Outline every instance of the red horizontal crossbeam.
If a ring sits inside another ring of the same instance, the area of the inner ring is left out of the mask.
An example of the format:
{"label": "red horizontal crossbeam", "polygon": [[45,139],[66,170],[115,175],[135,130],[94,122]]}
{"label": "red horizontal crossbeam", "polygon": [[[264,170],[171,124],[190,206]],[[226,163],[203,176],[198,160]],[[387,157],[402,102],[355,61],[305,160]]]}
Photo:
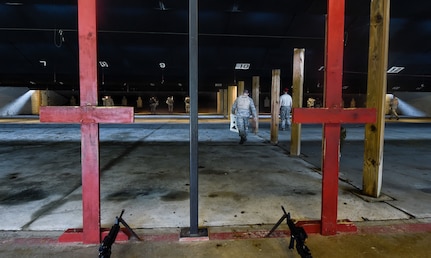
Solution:
{"label": "red horizontal crossbeam", "polygon": [[292,121],[295,123],[301,123],[314,124],[323,123],[328,124],[332,123],[336,124],[353,123],[372,123],[376,121],[376,109],[372,108],[307,108],[293,108],[292,113]]}
{"label": "red horizontal crossbeam", "polygon": [[41,107],[40,112],[40,121],[43,122],[70,123],[133,123],[134,119],[134,114],[133,107],[107,107],[85,106],[76,106],[72,107],[66,106],[47,106],[45,107]]}

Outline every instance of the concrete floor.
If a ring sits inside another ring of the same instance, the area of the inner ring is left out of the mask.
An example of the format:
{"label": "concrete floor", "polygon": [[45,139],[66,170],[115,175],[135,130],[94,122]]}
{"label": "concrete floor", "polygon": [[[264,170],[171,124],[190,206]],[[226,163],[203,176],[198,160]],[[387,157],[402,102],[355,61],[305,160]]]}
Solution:
{"label": "concrete floor", "polygon": [[[290,131],[280,131],[279,144],[275,146],[269,143],[270,135],[269,125],[263,118],[258,135],[251,134],[245,145],[238,145],[239,136],[228,131],[227,120],[211,117],[201,117],[199,128],[199,225],[209,228],[211,241],[192,243],[178,242],[179,228],[189,226],[188,174],[189,170],[189,126],[183,116],[137,116],[134,125],[101,125],[101,191],[102,225],[109,228],[122,209],[126,210],[123,219],[142,236],[170,236],[165,238],[149,237],[143,242],[132,241],[114,245],[113,257],[297,257],[296,251],[288,250],[288,235],[268,238],[261,238],[282,216],[281,205],[297,220],[320,220],[321,188],[320,160],[321,150],[321,125],[302,125],[302,156],[298,158],[288,156]],[[340,163],[339,218],[352,220],[359,229],[358,233],[323,237],[317,234],[310,235],[307,243],[314,257],[401,257],[431,257],[430,236],[431,193],[430,124],[425,121],[401,120],[396,122],[388,121],[386,128],[382,199],[364,198],[357,195],[362,185],[363,125],[347,125],[347,140]],[[77,244],[58,244],[56,240],[65,229],[82,227],[80,151],[80,125],[39,124],[34,116],[0,120],[0,206],[3,219],[0,250],[3,257],[45,257],[61,253],[61,257],[89,257],[97,255],[97,246]],[[217,238],[215,232],[224,232],[224,237]],[[243,235],[256,237],[238,237],[238,231]]]}

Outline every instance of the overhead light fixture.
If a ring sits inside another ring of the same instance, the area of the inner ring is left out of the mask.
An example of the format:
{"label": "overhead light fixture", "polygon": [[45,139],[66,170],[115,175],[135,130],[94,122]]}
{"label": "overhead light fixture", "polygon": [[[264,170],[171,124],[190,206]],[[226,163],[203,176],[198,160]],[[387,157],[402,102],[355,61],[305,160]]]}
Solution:
{"label": "overhead light fixture", "polygon": [[396,74],[400,72],[406,68],[404,67],[400,67],[394,66],[390,68],[387,72],[387,73],[392,74]]}
{"label": "overhead light fixture", "polygon": [[248,70],[250,68],[250,64],[248,63],[237,63],[235,66],[235,70]]}
{"label": "overhead light fixture", "polygon": [[159,63],[159,67],[162,69],[163,69],[167,66],[166,65],[164,62],[160,62],[162,63]]}
{"label": "overhead light fixture", "polygon": [[419,87],[416,88],[416,90],[421,90],[426,86],[422,83]]}
{"label": "overhead light fixture", "polygon": [[7,2],[4,4],[11,6],[21,6],[24,4],[21,2]]}
{"label": "overhead light fixture", "polygon": [[105,68],[109,67],[109,63],[108,65],[107,61],[99,61],[99,63],[100,67]]}

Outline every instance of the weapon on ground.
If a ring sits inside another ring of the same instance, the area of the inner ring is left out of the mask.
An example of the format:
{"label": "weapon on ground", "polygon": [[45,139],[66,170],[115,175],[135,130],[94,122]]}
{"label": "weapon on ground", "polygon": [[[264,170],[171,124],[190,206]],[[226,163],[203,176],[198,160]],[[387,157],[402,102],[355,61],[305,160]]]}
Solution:
{"label": "weapon on ground", "polygon": [[308,236],[303,227],[297,227],[294,223],[290,217],[290,213],[286,213],[286,212],[282,206],[283,212],[286,214],[287,224],[289,227],[291,234],[291,238],[289,246],[289,249],[294,249],[294,243],[296,240],[296,248],[299,255],[303,258],[312,258],[311,253],[309,249],[305,244],[305,242]]}
{"label": "weapon on ground", "polygon": [[114,242],[120,229],[120,225],[119,224],[122,219],[122,216],[124,212],[124,208],[118,218],[117,216],[114,224],[111,228],[109,233],[103,240],[99,248],[99,258],[110,258],[111,254],[111,248]]}
{"label": "weapon on ground", "polygon": [[290,215],[291,214],[286,212],[283,206],[281,206],[282,209],[284,213],[282,217],[280,219],[276,224],[266,236],[267,237],[272,234],[275,230],[282,222],[285,218],[287,220],[287,224],[289,228],[291,235],[290,243],[289,245],[289,249],[294,249],[295,245],[295,240],[296,242],[296,248],[299,255],[303,258],[313,258],[309,249],[305,244],[305,242],[308,236],[303,227],[300,227],[296,226],[290,216]]}

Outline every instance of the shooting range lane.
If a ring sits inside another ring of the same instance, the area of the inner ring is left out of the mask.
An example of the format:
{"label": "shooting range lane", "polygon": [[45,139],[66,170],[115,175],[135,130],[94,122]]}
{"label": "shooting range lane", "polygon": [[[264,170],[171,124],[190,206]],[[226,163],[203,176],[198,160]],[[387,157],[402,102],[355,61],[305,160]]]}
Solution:
{"label": "shooting range lane", "polygon": [[[226,226],[263,224],[272,225],[281,217],[280,208],[282,204],[295,220],[316,220],[320,219],[321,187],[321,177],[316,167],[300,158],[289,157],[286,151],[290,132],[280,132],[280,146],[269,145],[269,125],[264,123],[258,135],[250,134],[248,142],[244,145],[238,145],[238,135],[228,131],[228,121],[215,121],[211,123],[200,123],[199,136],[199,224],[203,226]],[[188,179],[189,144],[188,139],[188,123],[150,123],[138,121],[129,125],[101,125],[101,190],[102,226],[109,227],[121,210],[125,209],[124,218],[132,228],[187,227],[189,222]],[[79,125],[36,124],[1,124],[1,196],[0,203],[4,220],[1,230],[62,230],[82,227]],[[358,177],[359,171],[353,169],[353,176],[344,170],[344,164],[361,164],[361,153],[346,147],[341,163],[342,174],[351,184],[340,181],[338,218],[354,221],[408,219],[412,213],[418,218],[429,217],[430,208],[428,202],[415,202],[411,204],[408,200],[429,198],[429,191],[417,191],[413,189],[429,189],[417,183],[408,190],[409,196],[401,188],[407,189],[411,184],[405,185],[405,177],[396,176],[407,171],[400,160],[390,166],[391,180],[389,185],[383,185],[383,193],[391,192],[391,196],[381,201],[366,201],[353,194],[361,186]],[[399,132],[409,129],[411,135],[419,138],[428,135],[426,127],[407,123],[388,127],[388,139],[399,138]],[[306,154],[313,153],[314,164],[320,153],[320,146],[311,146],[306,142],[322,136],[320,126],[304,126],[303,136]],[[418,169],[408,168],[415,176],[410,180],[429,180],[430,174],[420,168],[431,167],[426,158],[417,161]],[[351,125],[348,129],[346,146],[363,136],[363,127]],[[398,143],[385,150],[389,156],[400,152],[404,140],[393,140]],[[420,155],[411,150],[411,154],[418,159]],[[396,178],[402,178],[402,182],[396,182]],[[420,139],[423,143],[429,140]],[[401,172],[395,171],[396,166]]]}

